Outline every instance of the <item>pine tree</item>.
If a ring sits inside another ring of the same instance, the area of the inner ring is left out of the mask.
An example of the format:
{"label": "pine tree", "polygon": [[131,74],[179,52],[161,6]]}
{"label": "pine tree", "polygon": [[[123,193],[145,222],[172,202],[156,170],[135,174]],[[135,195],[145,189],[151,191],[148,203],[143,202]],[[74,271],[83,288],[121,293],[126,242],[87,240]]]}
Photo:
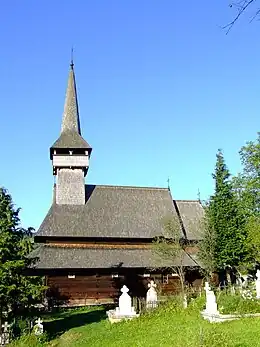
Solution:
{"label": "pine tree", "polygon": [[206,215],[210,229],[213,231],[215,239],[215,249],[214,256],[217,271],[224,271],[229,268],[237,268],[244,259],[246,254],[245,243],[245,219],[238,203],[236,196],[234,195],[230,181],[230,174],[221,151],[220,149],[217,154],[217,158],[215,170],[213,177],[215,181],[215,190],[214,195],[211,196],[206,211]]}
{"label": "pine tree", "polygon": [[4,188],[0,188],[0,316],[1,319],[4,311],[9,311],[14,315],[27,309],[28,310],[29,306],[39,298],[44,289],[41,278],[25,276],[24,271],[34,263],[35,259],[29,258],[28,255],[32,248],[32,229],[23,229],[20,225],[19,213],[20,209],[15,209],[11,197]]}

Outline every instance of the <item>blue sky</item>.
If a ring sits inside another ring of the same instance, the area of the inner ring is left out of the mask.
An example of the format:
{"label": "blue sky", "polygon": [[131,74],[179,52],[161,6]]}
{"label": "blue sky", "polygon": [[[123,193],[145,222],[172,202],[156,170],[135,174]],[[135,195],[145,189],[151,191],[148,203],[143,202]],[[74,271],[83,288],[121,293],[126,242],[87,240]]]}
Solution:
{"label": "blue sky", "polygon": [[51,204],[53,179],[49,154],[49,148],[59,135],[68,73],[71,45],[75,48],[75,68],[83,136],[93,147],[90,169],[86,179],[87,183],[102,184],[151,186],[166,187],[169,176],[173,196],[177,199],[196,199],[198,188],[204,200],[212,193],[213,185],[211,174],[214,169],[217,148],[223,148],[227,163],[233,175],[240,170],[238,151],[245,141],[254,140],[259,129],[260,100],[260,64],[259,21],[248,24],[250,12],[241,19],[227,36],[220,27],[232,19],[234,12],[228,6],[228,0],[171,1],[135,0],[74,0],[17,1],[10,0],[2,3],[0,24],[1,38],[0,90],[1,96],[1,158],[0,185],[6,187],[12,195],[16,205],[22,208],[21,216],[24,226],[38,227]]}

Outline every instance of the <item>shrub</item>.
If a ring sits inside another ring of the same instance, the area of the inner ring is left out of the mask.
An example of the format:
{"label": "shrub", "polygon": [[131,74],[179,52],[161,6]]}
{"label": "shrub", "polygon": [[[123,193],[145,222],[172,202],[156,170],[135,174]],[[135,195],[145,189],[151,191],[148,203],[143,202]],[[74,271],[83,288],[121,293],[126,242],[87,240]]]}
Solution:
{"label": "shrub", "polygon": [[254,299],[244,299],[241,295],[235,294],[237,295],[233,295],[222,293],[220,293],[217,299],[218,307],[220,313],[227,314],[237,314],[256,313],[260,313],[260,303],[258,300]]}

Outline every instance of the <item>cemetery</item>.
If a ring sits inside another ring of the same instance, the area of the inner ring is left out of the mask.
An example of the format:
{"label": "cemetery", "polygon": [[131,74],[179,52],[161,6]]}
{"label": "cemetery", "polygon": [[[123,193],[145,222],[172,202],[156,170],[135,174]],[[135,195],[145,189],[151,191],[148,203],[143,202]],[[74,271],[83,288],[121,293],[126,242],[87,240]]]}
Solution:
{"label": "cemetery", "polygon": [[[256,346],[259,337],[259,333],[251,335],[250,344],[247,339],[250,331],[260,331],[260,301],[258,297],[258,285],[259,277],[256,278],[251,287],[247,286],[247,290],[253,293],[251,297],[243,297],[242,289],[237,285],[234,290],[229,290],[224,293],[218,288],[212,288],[209,283],[205,281],[204,290],[195,297],[189,293],[185,294],[186,300],[179,296],[162,300],[156,290],[156,284],[152,281],[148,284],[144,308],[142,312],[137,312],[133,304],[133,298],[128,294],[129,290],[125,285],[121,288],[121,294],[116,307],[102,306],[84,307],[76,309],[60,309],[55,313],[41,312],[39,317],[33,321],[33,327],[30,333],[11,343],[10,346],[38,346],[59,346],[65,343],[67,347],[88,345],[95,346],[124,346],[127,340],[130,345],[145,345],[145,341],[152,346],[165,345],[172,343],[176,346],[218,346],[222,344],[226,346],[235,346],[235,343],[245,343],[240,346]],[[3,345],[9,342],[8,330],[10,325],[6,322],[2,327]],[[239,311],[231,314],[222,314],[221,311],[234,310],[230,304],[232,302]],[[229,334],[233,331],[231,341]],[[236,328],[236,333],[232,330]]]}

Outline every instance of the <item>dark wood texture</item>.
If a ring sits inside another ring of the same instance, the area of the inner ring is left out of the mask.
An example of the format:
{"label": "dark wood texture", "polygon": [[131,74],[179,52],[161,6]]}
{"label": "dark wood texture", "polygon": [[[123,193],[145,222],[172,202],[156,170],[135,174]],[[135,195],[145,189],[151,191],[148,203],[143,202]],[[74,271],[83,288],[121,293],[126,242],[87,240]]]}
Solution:
{"label": "dark wood texture", "polygon": [[133,297],[145,298],[148,287],[148,284],[152,278],[158,284],[158,290],[160,294],[175,294],[179,292],[180,288],[179,278],[170,274],[150,274],[150,277],[145,277],[130,270],[129,272],[124,274],[118,274],[118,278],[111,274],[79,275],[75,275],[75,278],[69,278],[68,275],[58,276],[47,276],[47,284],[50,288],[49,293],[50,298],[53,294],[53,293],[67,304],[72,305],[85,305],[91,303],[117,302],[121,293],[120,290],[124,284],[129,288],[129,294]]}

